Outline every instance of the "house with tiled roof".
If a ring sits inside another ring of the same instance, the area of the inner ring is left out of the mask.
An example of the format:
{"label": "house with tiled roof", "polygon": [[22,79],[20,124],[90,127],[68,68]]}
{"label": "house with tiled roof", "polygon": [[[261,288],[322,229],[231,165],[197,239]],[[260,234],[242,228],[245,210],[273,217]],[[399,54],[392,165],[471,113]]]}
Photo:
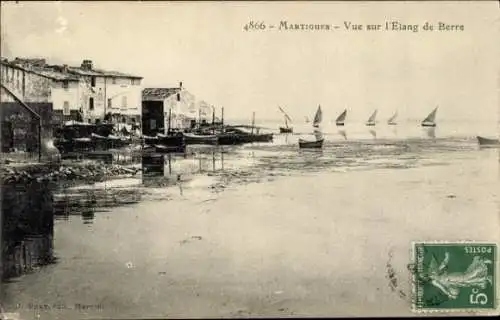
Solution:
{"label": "house with tiled roof", "polygon": [[39,148],[38,127],[41,116],[42,128],[41,132],[43,137],[49,139],[52,135],[52,128],[54,124],[53,112],[55,107],[63,108],[63,104],[58,105],[58,95],[63,94],[65,101],[77,103],[78,97],[77,91],[69,88],[77,88],[79,84],[79,78],[67,73],[44,69],[45,59],[34,59],[27,61],[18,58],[12,61],[2,58],[0,62],[0,99],[2,135],[2,151],[7,152],[11,150],[16,150],[37,153]]}
{"label": "house with tiled roof", "polygon": [[197,101],[195,96],[183,87],[181,82],[178,87],[164,88],[144,88],[142,92],[142,109],[143,107],[142,119],[143,133],[147,135],[153,135],[158,132],[163,132],[169,128],[169,116],[170,118],[170,129],[185,129],[191,127],[194,123],[199,121],[204,122],[212,117],[211,111],[206,111],[208,104],[204,103],[203,106]]}
{"label": "house with tiled roof", "polygon": [[110,116],[116,122],[123,122],[132,124],[139,123],[142,111],[142,88],[141,84],[143,77],[126,73],[115,71],[111,71],[95,68],[91,60],[83,60],[81,67],[67,67],[67,72],[78,77],[83,80],[81,89],[88,94],[84,97],[83,106],[84,120],[93,122],[97,120],[102,120],[106,117]]}

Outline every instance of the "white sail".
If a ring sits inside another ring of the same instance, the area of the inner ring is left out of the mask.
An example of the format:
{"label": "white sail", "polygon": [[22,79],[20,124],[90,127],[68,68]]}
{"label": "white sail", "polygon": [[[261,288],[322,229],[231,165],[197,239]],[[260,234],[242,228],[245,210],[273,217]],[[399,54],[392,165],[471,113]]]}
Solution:
{"label": "white sail", "polygon": [[289,116],[282,108],[278,106],[279,110],[283,113],[286,121],[292,122],[292,120]]}
{"label": "white sail", "polygon": [[313,122],[313,126],[317,128],[322,121],[322,113],[321,106],[318,106],[318,108],[315,115]]}
{"label": "white sail", "polygon": [[396,121],[395,121],[397,117],[398,113],[397,110],[391,118],[389,118],[388,123],[390,125],[395,125],[396,123]]}
{"label": "white sail", "polygon": [[422,125],[425,126],[435,126],[435,120],[438,107],[437,107],[422,121]]}
{"label": "white sail", "polygon": [[375,125],[375,121],[377,113],[377,110],[375,110],[369,118],[366,124],[369,125]]}
{"label": "white sail", "polygon": [[339,124],[343,125],[347,114],[347,110],[346,109],[337,117],[336,122],[336,124],[339,125]]}

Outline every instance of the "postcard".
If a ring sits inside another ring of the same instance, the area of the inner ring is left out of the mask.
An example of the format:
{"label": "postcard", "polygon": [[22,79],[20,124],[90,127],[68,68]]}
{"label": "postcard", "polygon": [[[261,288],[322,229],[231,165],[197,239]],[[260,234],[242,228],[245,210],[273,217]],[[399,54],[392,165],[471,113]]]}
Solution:
{"label": "postcard", "polygon": [[370,1],[196,1],[50,2],[1,1],[1,208],[0,311],[3,319],[126,319],[297,317],[401,317],[479,315],[498,315],[498,246],[500,238],[499,184],[499,21],[499,1],[464,2]]}

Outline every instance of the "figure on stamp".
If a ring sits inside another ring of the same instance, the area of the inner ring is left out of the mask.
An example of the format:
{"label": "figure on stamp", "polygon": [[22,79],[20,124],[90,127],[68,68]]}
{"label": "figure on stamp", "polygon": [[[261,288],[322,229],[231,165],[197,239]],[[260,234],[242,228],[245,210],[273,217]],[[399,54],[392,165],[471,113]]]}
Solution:
{"label": "figure on stamp", "polygon": [[445,252],[445,258],[438,267],[435,257],[433,257],[429,266],[428,275],[430,282],[444,293],[451,299],[456,299],[460,292],[460,288],[477,287],[485,289],[487,283],[493,284],[491,275],[488,275],[488,264],[492,264],[491,260],[476,256],[468,267],[463,273],[459,272],[447,273],[446,268],[450,260],[450,256],[448,252]]}

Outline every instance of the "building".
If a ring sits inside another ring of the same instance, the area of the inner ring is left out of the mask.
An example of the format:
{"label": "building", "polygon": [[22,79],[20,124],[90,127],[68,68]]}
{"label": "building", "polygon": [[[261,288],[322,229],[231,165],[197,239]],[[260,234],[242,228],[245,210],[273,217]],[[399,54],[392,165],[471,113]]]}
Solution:
{"label": "building", "polygon": [[144,134],[149,135],[153,135],[159,132],[162,133],[169,128],[169,116],[170,118],[170,129],[184,129],[192,127],[197,122],[204,122],[211,121],[212,114],[210,106],[204,102],[196,102],[195,96],[184,88],[181,81],[179,87],[169,88],[145,88],[142,93],[142,107],[143,111],[142,115],[143,119],[142,124]]}
{"label": "building", "polygon": [[67,67],[68,72],[78,77],[82,80],[79,85],[82,93],[81,102],[81,106],[84,120],[88,122],[94,122],[102,120],[106,118],[116,122],[133,124],[140,123],[142,108],[142,77],[123,73],[115,71],[108,71],[94,68],[91,60],[83,60],[81,67]]}
{"label": "building", "polygon": [[[1,114],[0,119],[2,127],[2,152],[8,152],[14,150],[29,152],[37,152],[39,144],[38,134],[40,129],[43,139],[50,139],[52,135],[54,122],[53,113],[54,105],[52,96],[63,95],[68,101],[77,98],[69,88],[78,86],[79,79],[72,75],[50,70],[46,70],[42,67],[46,62],[42,59],[26,61],[17,59],[10,62],[4,58],[0,60],[0,81],[1,85],[0,98]],[[40,121],[41,116],[41,129]]]}

